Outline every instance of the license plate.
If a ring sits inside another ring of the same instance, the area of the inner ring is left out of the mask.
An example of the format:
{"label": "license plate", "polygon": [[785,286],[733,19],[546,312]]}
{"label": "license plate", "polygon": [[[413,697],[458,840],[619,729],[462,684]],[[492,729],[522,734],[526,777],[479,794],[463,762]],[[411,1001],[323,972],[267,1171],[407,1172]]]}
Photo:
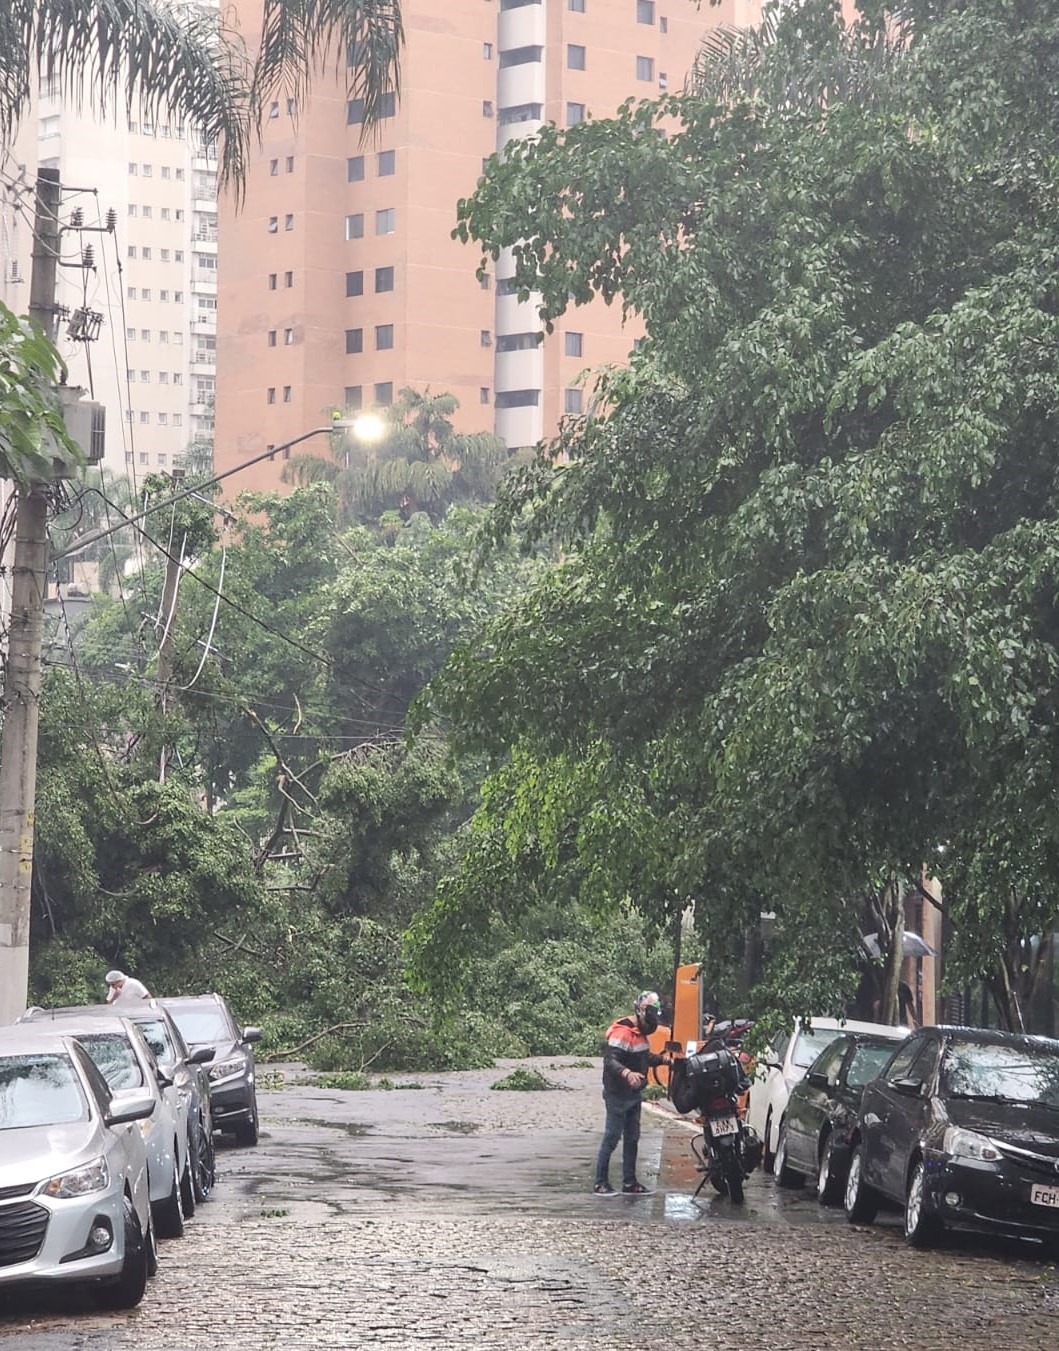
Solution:
{"label": "license plate", "polygon": [[711,1117],[709,1122],[711,1134],[715,1136],[724,1136],[738,1134],[738,1121],[735,1116]]}
{"label": "license plate", "polygon": [[1031,1187],[1030,1196],[1031,1203],[1048,1207],[1059,1208],[1059,1187],[1053,1187],[1036,1184]]}

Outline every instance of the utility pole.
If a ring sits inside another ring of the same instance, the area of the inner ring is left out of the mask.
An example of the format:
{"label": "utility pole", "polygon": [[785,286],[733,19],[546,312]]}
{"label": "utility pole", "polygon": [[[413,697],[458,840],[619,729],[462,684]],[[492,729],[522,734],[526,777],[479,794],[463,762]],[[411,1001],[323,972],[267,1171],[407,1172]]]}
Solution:
{"label": "utility pole", "polygon": [[[17,489],[16,533],[12,571],[12,603],[7,667],[3,690],[3,726],[0,735],[0,1025],[13,1022],[25,1008],[27,997],[34,821],[43,622],[48,546],[46,485],[38,482]],[[42,169],[38,171],[29,312],[52,341],[56,330],[56,286],[60,239],[61,182],[58,170]]]}

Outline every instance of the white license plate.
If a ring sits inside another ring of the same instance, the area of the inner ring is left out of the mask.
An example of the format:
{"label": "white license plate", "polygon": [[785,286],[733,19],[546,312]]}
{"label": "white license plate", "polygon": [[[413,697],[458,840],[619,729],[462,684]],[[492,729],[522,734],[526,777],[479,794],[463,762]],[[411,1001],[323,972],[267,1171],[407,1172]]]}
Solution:
{"label": "white license plate", "polygon": [[1031,1203],[1048,1207],[1059,1208],[1059,1187],[1051,1187],[1038,1184],[1031,1185],[1030,1198]]}
{"label": "white license plate", "polygon": [[734,1116],[709,1118],[710,1133],[714,1136],[724,1136],[738,1134],[738,1119]]}

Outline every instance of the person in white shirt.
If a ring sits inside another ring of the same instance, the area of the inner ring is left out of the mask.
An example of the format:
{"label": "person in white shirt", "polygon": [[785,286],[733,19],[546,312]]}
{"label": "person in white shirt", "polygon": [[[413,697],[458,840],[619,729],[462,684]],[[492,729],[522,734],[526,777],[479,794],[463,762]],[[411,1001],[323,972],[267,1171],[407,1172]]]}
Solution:
{"label": "person in white shirt", "polygon": [[139,980],[128,976],[120,970],[112,970],[106,974],[106,982],[109,987],[106,1003],[112,1003],[119,999],[150,999],[151,995],[146,986]]}

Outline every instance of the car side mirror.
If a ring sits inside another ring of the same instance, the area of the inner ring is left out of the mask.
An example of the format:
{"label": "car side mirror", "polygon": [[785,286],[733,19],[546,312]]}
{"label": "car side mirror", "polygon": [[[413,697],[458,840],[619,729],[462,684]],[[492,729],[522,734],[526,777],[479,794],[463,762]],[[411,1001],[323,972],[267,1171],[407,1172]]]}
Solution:
{"label": "car side mirror", "polygon": [[923,1080],[915,1078],[902,1077],[890,1081],[890,1087],[896,1092],[904,1096],[915,1097],[921,1096],[924,1088]]}
{"label": "car side mirror", "polygon": [[120,1099],[112,1100],[110,1110],[105,1113],[104,1120],[108,1127],[131,1122],[149,1117],[154,1112],[155,1100],[150,1094],[124,1094]]}
{"label": "car side mirror", "polygon": [[806,1076],[806,1081],[810,1086],[823,1089],[828,1087],[828,1079],[823,1073],[817,1072],[809,1072]]}
{"label": "car side mirror", "polygon": [[258,1042],[262,1039],[262,1029],[252,1026],[248,1026],[242,1029],[242,1039],[244,1043],[252,1044]]}
{"label": "car side mirror", "polygon": [[208,1063],[214,1059],[216,1052],[215,1048],[211,1046],[203,1046],[196,1049],[187,1056],[187,1063],[199,1065]]}

